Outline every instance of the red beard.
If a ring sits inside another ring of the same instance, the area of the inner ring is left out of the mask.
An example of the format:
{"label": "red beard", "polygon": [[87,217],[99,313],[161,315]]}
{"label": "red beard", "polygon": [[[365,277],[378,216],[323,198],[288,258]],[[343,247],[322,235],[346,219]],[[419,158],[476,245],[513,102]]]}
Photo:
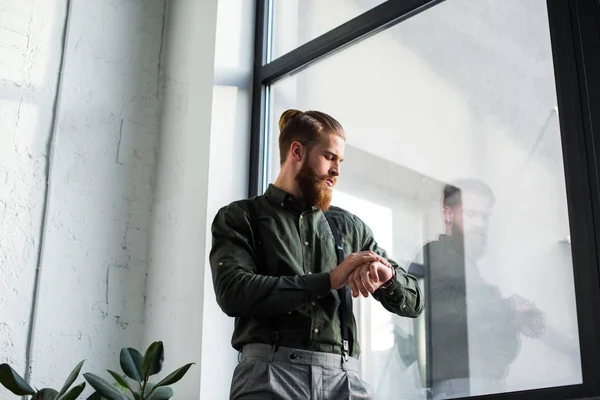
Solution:
{"label": "red beard", "polygon": [[305,162],[295,178],[299,184],[302,195],[309,206],[315,206],[319,208],[323,211],[327,211],[330,207],[332,198],[332,190],[327,183],[327,179],[335,179],[328,175],[322,176],[317,175],[314,169],[310,167]]}

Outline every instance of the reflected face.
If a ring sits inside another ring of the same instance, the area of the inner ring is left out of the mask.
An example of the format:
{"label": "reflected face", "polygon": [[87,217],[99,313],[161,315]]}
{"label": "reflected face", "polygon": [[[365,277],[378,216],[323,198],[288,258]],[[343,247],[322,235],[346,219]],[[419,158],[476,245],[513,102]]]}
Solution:
{"label": "reflected face", "polygon": [[479,259],[484,255],[487,249],[487,243],[489,228],[489,224],[492,213],[492,203],[490,199],[477,193],[462,192],[462,205],[458,206],[453,210],[454,216],[454,233],[462,234],[464,239],[465,252],[468,257],[474,259]]}
{"label": "reflected face", "polygon": [[336,135],[330,134],[323,138],[321,142],[309,150],[305,158],[301,168],[296,177],[298,183],[303,196],[309,205],[314,205],[325,211],[329,209],[332,197],[332,192],[340,172],[340,164],[343,160],[345,144],[344,140]]}

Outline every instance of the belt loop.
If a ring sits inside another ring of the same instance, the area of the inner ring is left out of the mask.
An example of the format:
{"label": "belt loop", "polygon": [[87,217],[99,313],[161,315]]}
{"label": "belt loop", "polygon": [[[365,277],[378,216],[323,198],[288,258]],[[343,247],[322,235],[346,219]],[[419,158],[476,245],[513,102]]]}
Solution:
{"label": "belt loop", "polygon": [[278,349],[278,346],[275,344],[274,344],[271,349],[269,356],[269,361],[270,363],[273,362],[274,356]]}

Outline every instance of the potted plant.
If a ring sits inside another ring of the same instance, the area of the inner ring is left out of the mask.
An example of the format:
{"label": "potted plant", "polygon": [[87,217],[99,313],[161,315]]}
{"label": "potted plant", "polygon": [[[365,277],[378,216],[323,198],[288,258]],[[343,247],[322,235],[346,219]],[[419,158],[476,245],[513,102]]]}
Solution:
{"label": "potted plant", "polygon": [[[88,400],[98,400],[104,398],[110,400],[128,400],[132,398],[136,400],[166,400],[173,397],[173,391],[169,386],[179,381],[194,363],[190,363],[179,368],[155,384],[149,382],[150,377],[162,371],[164,356],[164,347],[161,341],[150,344],[143,357],[135,348],[123,348],[120,353],[120,365],[124,376],[110,370],[106,371],[116,380],[116,386],[96,375],[88,373],[82,375],[96,391]],[[130,383],[127,378],[134,381]]]}
{"label": "potted plant", "polygon": [[[108,373],[117,381],[112,384],[97,375],[90,373],[84,373],[83,376],[96,391],[86,400],[166,400],[173,397],[173,391],[169,386],[181,380],[194,363],[189,363],[174,371],[156,384],[149,382],[150,377],[162,371],[164,356],[164,347],[161,341],[150,344],[143,357],[135,348],[123,348],[120,353],[120,364],[124,376],[108,369]],[[82,360],[70,374],[60,391],[51,388],[33,389],[9,364],[0,364],[0,384],[17,396],[32,396],[30,400],[76,400],[86,387],[86,383],[84,382],[72,388],[71,387],[79,375],[84,362]],[[127,378],[133,380],[131,385]]]}

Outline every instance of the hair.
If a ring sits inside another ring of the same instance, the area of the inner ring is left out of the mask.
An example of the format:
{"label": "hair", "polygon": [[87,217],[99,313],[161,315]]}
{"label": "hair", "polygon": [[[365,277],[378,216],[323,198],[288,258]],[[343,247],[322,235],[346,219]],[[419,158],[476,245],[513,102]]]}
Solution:
{"label": "hair", "polygon": [[454,208],[462,204],[462,191],[476,193],[490,200],[493,205],[497,201],[490,187],[482,181],[475,179],[464,179],[451,184],[445,185],[443,191],[443,205],[447,207]]}
{"label": "hair", "polygon": [[340,123],[335,119],[326,113],[318,111],[307,111],[303,112],[295,109],[290,109],[283,112],[279,120],[279,128],[280,132],[279,139],[280,163],[283,164],[286,160],[288,152],[293,142],[297,141],[309,150],[317,144],[318,144],[323,136],[329,134],[333,134],[345,139],[345,133]]}

